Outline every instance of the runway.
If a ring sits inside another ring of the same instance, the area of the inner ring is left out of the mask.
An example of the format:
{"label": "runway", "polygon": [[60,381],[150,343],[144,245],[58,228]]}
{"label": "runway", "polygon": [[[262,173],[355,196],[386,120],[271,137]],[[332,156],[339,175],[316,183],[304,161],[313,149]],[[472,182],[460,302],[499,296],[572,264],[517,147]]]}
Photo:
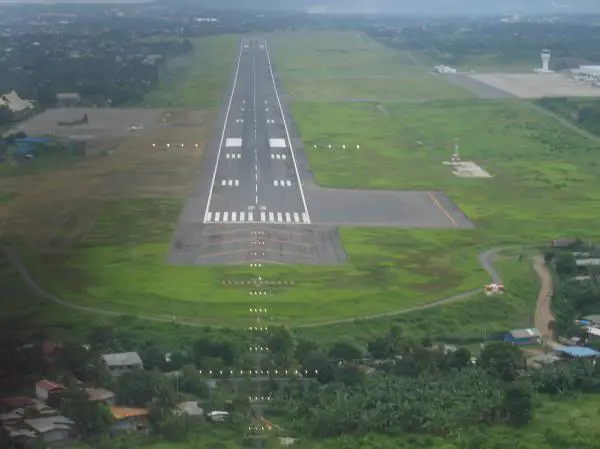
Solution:
{"label": "runway", "polygon": [[213,139],[206,152],[203,178],[197,190],[186,203],[173,239],[168,260],[173,265],[214,265],[247,264],[253,267],[262,263],[328,265],[343,263],[347,258],[337,229],[340,225],[398,227],[469,228],[474,226],[442,192],[388,192],[327,189],[315,185],[299,132],[283,99],[266,41],[262,39],[242,39],[235,68]]}
{"label": "runway", "polygon": [[289,130],[279,92],[275,82],[272,64],[265,40],[244,40],[241,45],[232,88],[226,110],[210,187],[203,223],[258,223],[281,224],[310,224],[310,217],[296,163]]}

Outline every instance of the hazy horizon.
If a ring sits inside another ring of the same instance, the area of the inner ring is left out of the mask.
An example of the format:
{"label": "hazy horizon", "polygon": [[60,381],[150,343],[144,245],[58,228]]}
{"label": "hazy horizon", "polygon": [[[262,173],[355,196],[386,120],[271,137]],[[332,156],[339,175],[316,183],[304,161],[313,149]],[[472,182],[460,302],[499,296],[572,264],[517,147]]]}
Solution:
{"label": "hazy horizon", "polygon": [[0,0],[0,4],[24,5],[81,4],[118,4],[145,3],[176,4],[194,4],[208,9],[274,11],[290,11],[323,13],[390,14],[416,14],[438,16],[476,15],[537,14],[555,14],[600,13],[600,2],[593,0],[562,0],[558,1],[536,0],[519,1],[511,0],[496,0],[485,2],[478,0],[422,0],[415,2],[392,0],[279,0],[275,2],[271,0],[114,0]]}

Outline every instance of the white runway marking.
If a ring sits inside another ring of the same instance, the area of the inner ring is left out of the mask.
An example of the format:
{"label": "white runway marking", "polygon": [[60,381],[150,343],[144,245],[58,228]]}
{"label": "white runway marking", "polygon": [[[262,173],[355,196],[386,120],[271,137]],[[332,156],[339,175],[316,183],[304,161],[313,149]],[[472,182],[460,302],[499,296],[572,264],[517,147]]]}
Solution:
{"label": "white runway marking", "polygon": [[269,140],[269,144],[271,148],[286,148],[286,140],[281,138],[270,138]]}
{"label": "white runway marking", "polygon": [[274,186],[285,187],[291,187],[292,184],[290,180],[273,180]]}
{"label": "white runway marking", "polygon": [[227,138],[225,144],[226,147],[242,147],[242,138]]}
{"label": "white runway marking", "polygon": [[226,155],[226,159],[241,159],[241,153],[227,153]]}
{"label": "white runway marking", "polygon": [[260,217],[257,217],[257,221],[255,221],[255,217],[253,212],[237,211],[216,211],[218,212],[209,211],[206,216],[206,223],[270,223],[275,224],[279,223],[284,224],[295,224],[307,223],[305,214],[297,212],[260,212]]}
{"label": "white runway marking", "polygon": [[238,78],[241,59],[243,52],[243,46],[240,46],[236,67],[232,89],[230,94],[226,112],[217,154],[217,157],[210,186],[205,213],[204,222],[207,222],[207,216],[210,208],[213,191],[217,173],[222,148],[224,142],[226,129],[233,100]]}
{"label": "white runway marking", "polygon": [[310,218],[302,184],[299,177],[299,172],[291,141],[290,135],[278,90],[274,77],[273,69],[270,57],[268,45],[265,40],[265,53],[267,57],[267,61],[269,68],[270,76],[277,101],[278,107],[280,113],[286,136],[290,149],[295,172],[301,197],[305,212],[303,212],[303,221],[310,223]]}
{"label": "white runway marking", "polygon": [[221,182],[221,186],[230,186],[228,187],[237,186],[235,187],[239,186],[239,180],[227,180],[223,179]]}

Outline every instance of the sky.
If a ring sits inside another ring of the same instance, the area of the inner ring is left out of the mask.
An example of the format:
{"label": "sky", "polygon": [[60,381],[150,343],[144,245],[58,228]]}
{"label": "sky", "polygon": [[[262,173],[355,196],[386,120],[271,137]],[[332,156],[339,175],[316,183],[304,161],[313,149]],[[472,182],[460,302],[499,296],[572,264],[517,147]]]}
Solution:
{"label": "sky", "polygon": [[[514,14],[559,13],[563,12],[578,13],[600,13],[600,0],[264,0],[263,0],[156,0],[160,3],[185,1],[209,7],[233,9],[288,10],[306,11],[311,10],[335,13],[373,13],[377,14],[386,13],[436,15],[507,14]],[[106,3],[131,2],[131,0],[0,0],[0,4],[6,2],[23,4],[34,3]]]}

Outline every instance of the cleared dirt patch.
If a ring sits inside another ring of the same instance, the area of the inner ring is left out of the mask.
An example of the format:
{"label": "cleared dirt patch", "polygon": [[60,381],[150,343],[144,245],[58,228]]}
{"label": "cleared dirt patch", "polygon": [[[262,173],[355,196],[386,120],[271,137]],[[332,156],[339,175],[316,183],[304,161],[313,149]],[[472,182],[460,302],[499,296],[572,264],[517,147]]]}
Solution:
{"label": "cleared dirt patch", "polygon": [[[54,171],[0,179],[0,191],[19,192],[9,204],[3,204],[2,212],[3,218],[0,222],[0,236],[14,238],[31,243],[39,249],[57,249],[67,247],[81,240],[91,229],[106,200],[125,198],[175,198],[188,196],[200,180],[203,154],[214,124],[215,110],[143,110],[155,120],[143,129],[135,132],[124,132],[118,137],[113,127],[105,127],[106,133],[97,132],[98,139],[116,140],[110,156],[93,155],[79,163]],[[110,119],[111,124],[124,115],[122,110],[114,110],[117,119]],[[170,142],[183,144],[166,149],[165,144]],[[129,122],[123,122],[121,127],[129,126]],[[96,120],[90,113],[89,121]]]}

